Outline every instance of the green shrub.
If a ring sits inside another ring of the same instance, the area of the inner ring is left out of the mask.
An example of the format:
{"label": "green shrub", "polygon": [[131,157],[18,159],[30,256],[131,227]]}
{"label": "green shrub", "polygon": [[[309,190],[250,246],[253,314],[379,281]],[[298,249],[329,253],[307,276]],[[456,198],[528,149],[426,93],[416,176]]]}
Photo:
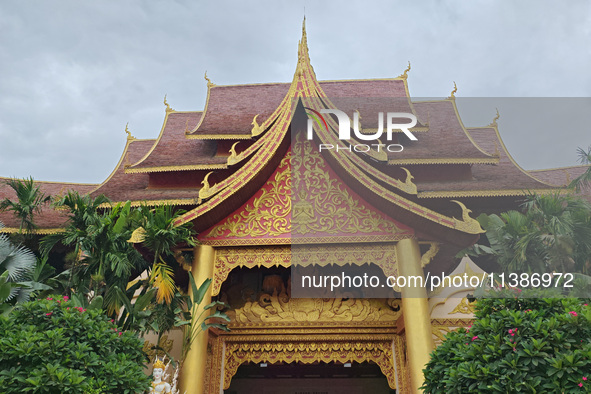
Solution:
{"label": "green shrub", "polygon": [[75,307],[69,299],[56,297],[25,303],[11,311],[6,317],[0,317],[0,389],[2,393],[132,393],[143,392],[148,389],[150,378],[143,373],[145,355],[142,351],[142,340],[130,332],[119,332],[114,324],[99,310],[87,310]]}
{"label": "green shrub", "polygon": [[591,308],[582,300],[571,298],[537,299],[518,296],[510,298],[494,298],[477,300],[475,322],[468,330],[460,329],[447,335],[446,340],[434,351],[425,371],[425,383],[424,388],[426,393],[464,393],[468,392],[491,393],[525,392],[530,393],[591,393]]}

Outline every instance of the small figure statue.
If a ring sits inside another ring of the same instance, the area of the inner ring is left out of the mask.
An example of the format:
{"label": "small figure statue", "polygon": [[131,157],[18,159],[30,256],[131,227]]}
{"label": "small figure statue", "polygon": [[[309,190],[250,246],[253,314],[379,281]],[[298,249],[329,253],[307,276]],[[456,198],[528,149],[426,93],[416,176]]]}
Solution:
{"label": "small figure statue", "polygon": [[164,372],[165,366],[161,360],[157,359],[153,367],[153,375],[154,379],[151,385],[151,389],[149,393],[152,394],[171,394],[171,387],[169,383],[162,381],[162,377]]}

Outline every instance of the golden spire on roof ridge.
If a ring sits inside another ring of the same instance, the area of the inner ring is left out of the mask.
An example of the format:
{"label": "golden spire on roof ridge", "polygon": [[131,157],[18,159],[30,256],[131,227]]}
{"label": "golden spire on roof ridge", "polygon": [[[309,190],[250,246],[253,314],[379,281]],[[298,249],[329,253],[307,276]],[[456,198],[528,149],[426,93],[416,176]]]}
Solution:
{"label": "golden spire on roof ridge", "polygon": [[411,64],[409,60],[408,62],[408,67],[404,70],[403,74],[399,75],[398,78],[407,79],[408,75],[408,73],[411,69]]}
{"label": "golden spire on roof ridge", "polygon": [[306,19],[304,15],[302,26],[302,36],[298,44],[298,58],[297,75],[303,75],[303,66],[307,63],[310,67],[312,69],[309,56],[307,40],[306,23]]}
{"label": "golden spire on roof ridge", "polygon": [[455,99],[455,93],[456,93],[458,89],[457,88],[456,82],[454,80],[453,84],[454,82],[454,89],[453,89],[449,98],[454,99]]}
{"label": "golden spire on roof ridge", "polygon": [[489,127],[497,127],[497,121],[500,117],[499,111],[497,107],[496,109],[496,115],[493,120],[489,125]]}
{"label": "golden spire on roof ridge", "polygon": [[132,140],[135,139],[135,138],[128,129],[128,123],[129,125],[128,121],[125,127],[125,131],[127,134],[127,138],[128,140]]}
{"label": "golden spire on roof ridge", "polygon": [[171,108],[167,101],[167,95],[165,94],[163,102],[166,107],[166,112],[171,112],[175,110]]}

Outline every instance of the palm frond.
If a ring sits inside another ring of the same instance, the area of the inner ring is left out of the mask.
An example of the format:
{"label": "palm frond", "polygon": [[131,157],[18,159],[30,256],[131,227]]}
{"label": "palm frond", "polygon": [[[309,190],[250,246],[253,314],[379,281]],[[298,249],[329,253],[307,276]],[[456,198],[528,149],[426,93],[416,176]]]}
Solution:
{"label": "palm frond", "polygon": [[158,303],[162,303],[164,301],[169,305],[177,289],[174,279],[174,274],[172,269],[162,258],[159,262],[155,263],[151,270],[150,281],[157,290],[156,297]]}

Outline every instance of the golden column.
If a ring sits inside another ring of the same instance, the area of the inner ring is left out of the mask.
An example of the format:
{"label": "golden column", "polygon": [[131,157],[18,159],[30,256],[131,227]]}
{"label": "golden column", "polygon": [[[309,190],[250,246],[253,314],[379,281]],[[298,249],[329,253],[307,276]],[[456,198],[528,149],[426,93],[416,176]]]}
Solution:
{"label": "golden column", "polygon": [[[195,339],[187,355],[182,369],[181,382],[181,388],[180,392],[185,392],[188,394],[204,394],[204,386],[206,369],[208,338],[208,332],[201,332]],[[192,266],[192,273],[198,288],[207,279],[213,277],[213,271],[215,252],[213,247],[206,245],[199,245],[194,248],[194,258]],[[198,316],[201,312],[203,307],[211,303],[211,286],[206,293],[200,305],[193,307],[193,316]]]}
{"label": "golden column", "polygon": [[[422,371],[430,358],[430,354],[434,347],[426,287],[404,287],[402,291],[402,308],[406,337],[409,369],[412,393],[423,393],[419,388],[424,382],[424,376]],[[399,276],[406,277],[407,281],[412,277],[423,277],[423,270],[421,266],[421,254],[417,240],[412,238],[399,241],[396,246],[396,252]]]}

